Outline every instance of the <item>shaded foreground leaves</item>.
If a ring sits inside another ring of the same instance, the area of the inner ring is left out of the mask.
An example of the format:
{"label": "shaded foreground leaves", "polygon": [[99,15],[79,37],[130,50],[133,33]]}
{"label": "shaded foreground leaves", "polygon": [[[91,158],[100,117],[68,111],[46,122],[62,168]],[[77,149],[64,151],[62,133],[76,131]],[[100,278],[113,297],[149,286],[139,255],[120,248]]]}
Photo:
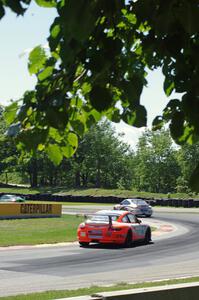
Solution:
{"label": "shaded foreground leaves", "polygon": [[[152,70],[161,67],[165,77],[163,89],[168,97],[174,92],[179,93],[179,98],[170,100],[162,115],[155,118],[153,125],[154,129],[162,127],[165,123],[169,123],[171,134],[174,140],[179,144],[197,142],[199,134],[198,116],[199,110],[199,61],[198,57],[199,45],[198,35],[199,29],[199,8],[198,1],[192,0],[173,0],[169,1],[153,0],[146,1],[102,0],[95,1],[83,0],[76,1],[36,0],[37,4],[46,7],[52,7],[57,10],[57,16],[50,28],[50,35],[48,39],[50,50],[47,54],[42,47],[38,46],[31,52],[29,60],[29,69],[37,78],[37,83],[34,91],[25,92],[22,106],[16,102],[6,109],[6,116],[11,126],[8,133],[17,138],[18,146],[21,151],[29,150],[33,153],[37,150],[45,150],[55,164],[59,164],[63,157],[69,157],[75,153],[78,144],[69,138],[69,134],[73,133],[77,140],[82,137],[85,131],[104,116],[115,122],[122,120],[133,126],[139,127],[146,126],[147,118],[146,109],[140,103],[140,98],[143,88],[146,84],[147,67]],[[4,16],[4,7],[8,6],[18,14],[23,14],[30,1],[26,0],[8,1],[0,1],[0,17]],[[198,176],[193,175],[191,182],[193,188],[198,189]]]}

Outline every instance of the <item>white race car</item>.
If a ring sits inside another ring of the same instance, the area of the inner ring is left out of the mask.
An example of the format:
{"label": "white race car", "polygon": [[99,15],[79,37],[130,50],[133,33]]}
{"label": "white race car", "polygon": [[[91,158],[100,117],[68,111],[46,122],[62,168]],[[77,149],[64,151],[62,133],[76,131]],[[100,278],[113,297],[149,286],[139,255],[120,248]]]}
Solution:
{"label": "white race car", "polygon": [[142,216],[151,217],[151,216],[153,213],[152,207],[144,200],[140,199],[125,199],[119,204],[114,206],[114,210],[125,210],[133,212],[136,216]]}

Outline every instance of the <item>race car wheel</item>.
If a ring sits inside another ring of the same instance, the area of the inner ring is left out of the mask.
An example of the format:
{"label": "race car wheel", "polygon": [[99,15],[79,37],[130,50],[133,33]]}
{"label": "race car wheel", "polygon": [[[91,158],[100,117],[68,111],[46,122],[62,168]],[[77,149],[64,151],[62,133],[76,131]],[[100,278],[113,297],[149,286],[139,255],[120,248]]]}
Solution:
{"label": "race car wheel", "polygon": [[133,240],[132,237],[132,233],[133,232],[129,231],[128,232],[125,239],[124,246],[127,247],[131,247],[132,245]]}
{"label": "race car wheel", "polygon": [[79,242],[80,246],[85,247],[89,245],[89,242]]}
{"label": "race car wheel", "polygon": [[150,229],[147,229],[146,234],[145,232],[145,237],[144,242],[145,244],[149,244],[151,240],[151,233]]}

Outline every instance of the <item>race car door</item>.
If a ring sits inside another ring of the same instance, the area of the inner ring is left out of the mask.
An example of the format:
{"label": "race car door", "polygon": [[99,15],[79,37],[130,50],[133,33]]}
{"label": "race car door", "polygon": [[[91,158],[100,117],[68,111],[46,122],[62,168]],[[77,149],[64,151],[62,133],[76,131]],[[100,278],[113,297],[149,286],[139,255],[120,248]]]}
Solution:
{"label": "race car door", "polygon": [[132,225],[132,229],[134,237],[134,240],[140,239],[144,239],[146,230],[146,226],[141,224],[142,223],[138,223],[137,220],[136,216],[132,214],[129,214],[127,215],[129,220]]}

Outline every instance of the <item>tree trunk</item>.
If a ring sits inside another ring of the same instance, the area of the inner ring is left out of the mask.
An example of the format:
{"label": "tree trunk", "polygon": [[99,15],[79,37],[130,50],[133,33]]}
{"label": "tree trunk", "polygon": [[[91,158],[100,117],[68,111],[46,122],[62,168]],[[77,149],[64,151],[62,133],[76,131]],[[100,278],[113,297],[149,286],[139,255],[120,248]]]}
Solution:
{"label": "tree trunk", "polygon": [[7,172],[5,172],[5,176],[6,186],[8,183],[8,176]]}
{"label": "tree trunk", "polygon": [[96,187],[99,188],[101,187],[101,175],[100,172],[101,174],[100,170],[101,172],[100,167],[100,160],[98,160],[97,163],[97,167],[96,182]]}
{"label": "tree trunk", "polygon": [[37,160],[36,158],[32,158],[31,160],[30,169],[30,183],[31,187],[37,187],[38,183],[38,175]]}
{"label": "tree trunk", "polygon": [[83,187],[87,187],[87,182],[88,184],[87,180],[88,182],[88,178],[87,174],[84,174],[82,175]]}
{"label": "tree trunk", "polygon": [[80,173],[80,172],[78,169],[75,174],[75,187],[77,188],[81,186]]}

